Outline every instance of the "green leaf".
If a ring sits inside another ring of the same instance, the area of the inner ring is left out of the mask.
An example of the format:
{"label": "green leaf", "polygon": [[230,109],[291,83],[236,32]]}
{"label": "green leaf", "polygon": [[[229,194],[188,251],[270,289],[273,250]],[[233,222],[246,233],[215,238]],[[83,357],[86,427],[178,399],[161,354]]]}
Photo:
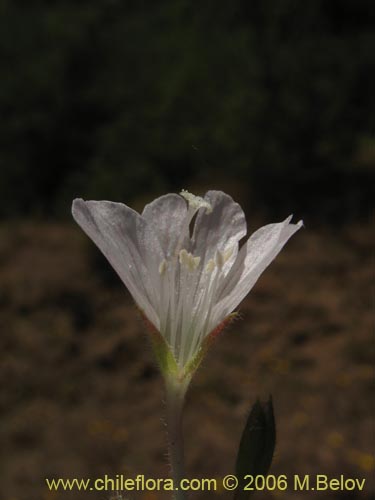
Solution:
{"label": "green leaf", "polygon": [[270,468],[274,452],[276,437],[276,431],[272,400],[270,396],[268,401],[264,403],[258,399],[253,406],[246,423],[241,439],[236,464],[235,472],[238,479],[239,483],[234,495],[234,500],[247,500],[255,490],[251,491],[244,491],[244,487],[249,483],[249,479],[244,479],[246,475],[250,475],[254,476],[261,475],[265,476]]}

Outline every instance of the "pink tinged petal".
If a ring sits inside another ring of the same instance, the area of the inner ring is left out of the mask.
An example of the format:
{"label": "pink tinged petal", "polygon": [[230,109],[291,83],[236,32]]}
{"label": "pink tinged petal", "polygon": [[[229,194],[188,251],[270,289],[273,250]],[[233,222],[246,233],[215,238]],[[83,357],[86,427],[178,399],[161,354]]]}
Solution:
{"label": "pink tinged petal", "polygon": [[262,273],[277,255],[292,235],[302,227],[302,220],[296,224],[290,224],[291,216],[281,223],[270,224],[263,227],[253,233],[241,249],[235,262],[232,268],[228,274],[222,286],[218,291],[217,300],[217,304],[215,308],[215,317],[219,319],[226,316],[230,312],[234,310],[237,306],[249,292],[256,282]]}
{"label": "pink tinged petal", "polygon": [[[199,210],[195,223],[192,239],[192,253],[201,258],[201,270],[200,281],[196,289],[193,310],[193,316],[205,317],[206,328],[213,329],[212,312],[216,295],[216,290],[232,266],[237,257],[239,240],[246,235],[246,220],[242,208],[228,195],[220,191],[208,191],[204,198],[212,206],[212,211],[208,212],[203,209]],[[222,265],[220,272],[215,269],[217,263]]]}
{"label": "pink tinged petal", "polygon": [[167,194],[156,199],[152,202],[146,205],[142,213],[142,217],[150,224],[159,239],[162,248],[167,258],[173,256],[180,241],[181,231],[187,216],[187,205],[185,200],[180,196],[176,194]]}
{"label": "pink tinged petal", "polygon": [[220,191],[208,191],[203,199],[208,201],[212,207],[212,211],[208,213],[203,209],[199,210],[195,223],[192,240],[193,249],[192,253],[201,257],[201,261],[203,265],[207,264],[208,260],[215,257],[216,250],[223,252],[226,250],[233,249],[233,253],[230,260],[232,262],[237,254],[238,241],[246,235],[246,222],[244,213],[239,204],[233,201],[230,196]]}
{"label": "pink tinged petal", "polygon": [[154,230],[159,240],[165,255],[165,259],[160,263],[161,277],[162,282],[160,292],[160,305],[159,309],[160,323],[159,325],[172,344],[175,333],[179,326],[177,312],[181,297],[181,293],[186,293],[181,288],[180,283],[181,279],[179,261],[179,253],[181,249],[189,248],[190,244],[189,227],[190,216],[186,200],[182,197],[176,194],[168,194],[158,198],[149,204],[145,206],[142,215],[147,222]]}
{"label": "pink tinged petal", "polygon": [[157,267],[164,256],[159,242],[145,220],[135,211],[123,204],[106,201],[85,201],[80,198],[73,201],[72,211],[73,217],[83,230],[94,242],[106,257],[127,287],[136,302],[157,329],[159,325],[159,319],[155,311],[157,307],[156,301],[157,297],[158,276]]}

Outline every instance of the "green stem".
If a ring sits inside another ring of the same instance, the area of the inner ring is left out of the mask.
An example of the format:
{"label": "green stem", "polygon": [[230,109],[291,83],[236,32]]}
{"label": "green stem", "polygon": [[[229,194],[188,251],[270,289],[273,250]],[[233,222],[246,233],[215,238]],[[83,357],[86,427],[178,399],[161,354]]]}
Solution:
{"label": "green stem", "polygon": [[[166,417],[168,437],[169,455],[170,459],[172,476],[175,488],[179,487],[181,480],[185,478],[184,446],[182,428],[182,421],[184,401],[187,387],[187,383],[181,383],[175,380],[166,380]],[[174,500],[187,500],[186,492],[180,489],[174,492]]]}

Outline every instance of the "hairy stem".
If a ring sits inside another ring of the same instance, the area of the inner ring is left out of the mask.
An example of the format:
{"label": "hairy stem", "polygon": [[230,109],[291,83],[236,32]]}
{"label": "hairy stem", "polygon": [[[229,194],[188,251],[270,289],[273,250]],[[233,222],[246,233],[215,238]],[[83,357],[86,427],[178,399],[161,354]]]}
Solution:
{"label": "hairy stem", "polygon": [[182,428],[182,423],[183,409],[186,390],[186,385],[175,381],[167,381],[166,386],[166,417],[168,437],[169,454],[171,466],[172,477],[174,482],[175,487],[180,489],[174,492],[174,500],[186,500],[187,496],[185,491],[184,493],[179,487],[181,480],[185,478],[184,447]]}

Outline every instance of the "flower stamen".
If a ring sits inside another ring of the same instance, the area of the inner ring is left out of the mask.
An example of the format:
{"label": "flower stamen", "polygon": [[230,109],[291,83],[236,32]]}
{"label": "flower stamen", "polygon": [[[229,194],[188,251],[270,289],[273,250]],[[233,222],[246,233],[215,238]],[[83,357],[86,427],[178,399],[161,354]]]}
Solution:
{"label": "flower stamen", "polygon": [[160,262],[159,266],[158,271],[159,269],[159,273],[162,277],[165,273],[167,268],[167,263],[166,259],[164,259]]}
{"label": "flower stamen", "polygon": [[188,270],[192,272],[193,271],[197,268],[199,264],[201,259],[199,256],[195,257],[184,249],[182,249],[179,253],[179,260],[180,264],[185,266]]}
{"label": "flower stamen", "polygon": [[216,264],[214,260],[210,258],[206,266],[206,272],[209,274],[211,274],[214,270],[216,266]]}
{"label": "flower stamen", "polygon": [[191,193],[186,190],[182,190],[180,193],[181,196],[185,198],[189,205],[189,209],[195,210],[194,211],[194,212],[201,208],[206,208],[207,213],[211,213],[212,211],[212,205],[201,197],[195,195]]}

